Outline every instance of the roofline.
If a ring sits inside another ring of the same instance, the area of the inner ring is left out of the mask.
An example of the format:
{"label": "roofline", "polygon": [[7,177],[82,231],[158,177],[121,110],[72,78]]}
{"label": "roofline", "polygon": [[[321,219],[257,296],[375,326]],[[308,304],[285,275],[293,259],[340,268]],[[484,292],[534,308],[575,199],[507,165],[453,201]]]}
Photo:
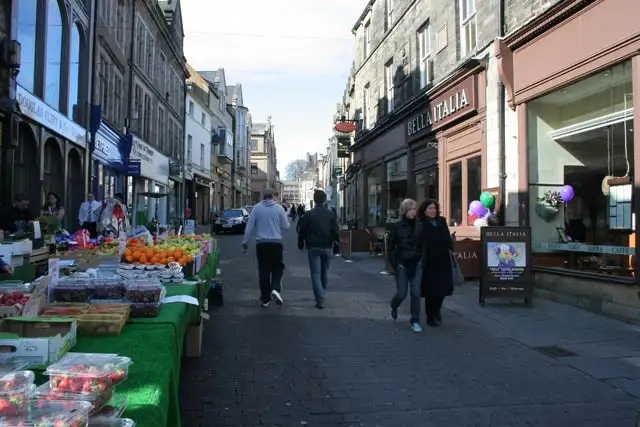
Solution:
{"label": "roofline", "polygon": [[369,0],[368,4],[365,7],[363,11],[357,21],[352,28],[351,32],[355,35],[356,32],[359,27],[362,23],[363,20],[372,9],[372,7],[376,0]]}

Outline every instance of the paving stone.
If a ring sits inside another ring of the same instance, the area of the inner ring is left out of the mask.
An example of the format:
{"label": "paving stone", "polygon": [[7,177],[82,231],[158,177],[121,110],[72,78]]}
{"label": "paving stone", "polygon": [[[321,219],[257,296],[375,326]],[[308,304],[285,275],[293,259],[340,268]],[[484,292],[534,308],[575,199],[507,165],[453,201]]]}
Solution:
{"label": "paving stone", "polygon": [[[285,306],[258,307],[255,255],[239,256],[240,236],[225,236],[220,239],[225,287],[225,306],[213,309],[205,328],[202,358],[187,360],[181,378],[181,404],[184,426],[250,426],[413,427],[506,427],[579,425],[589,427],[634,425],[640,403],[632,391],[636,381],[599,381],[613,373],[632,379],[638,369],[631,360],[598,358],[599,356],[634,355],[625,342],[637,337],[637,330],[580,314],[574,316],[580,321],[588,320],[588,324],[571,324],[572,314],[563,306],[538,302],[533,309],[502,307],[479,308],[473,300],[474,285],[460,288],[445,304],[443,327],[416,334],[409,329],[408,300],[401,308],[398,322],[390,321],[388,305],[395,288],[393,277],[378,276],[382,260],[363,256],[355,264],[333,259],[325,311],[314,309],[305,253],[295,250],[295,231],[286,237],[284,290]],[[590,330],[599,344],[607,337],[616,344],[598,354],[593,346],[582,346],[583,353],[591,352],[592,359],[580,354],[570,361],[552,359],[529,348],[529,343],[547,340],[549,345],[560,345],[559,341],[583,344]],[[570,328],[578,330],[576,336],[570,335]]]}

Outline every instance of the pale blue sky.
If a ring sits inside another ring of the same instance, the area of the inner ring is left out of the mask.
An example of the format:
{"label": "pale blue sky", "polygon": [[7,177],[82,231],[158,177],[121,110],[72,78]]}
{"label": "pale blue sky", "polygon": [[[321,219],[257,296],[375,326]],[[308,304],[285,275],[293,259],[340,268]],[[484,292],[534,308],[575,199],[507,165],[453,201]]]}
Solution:
{"label": "pale blue sky", "polygon": [[270,113],[275,126],[278,167],[283,176],[286,164],[292,160],[303,157],[306,152],[323,151],[332,132],[332,118],[337,102],[341,99],[353,58],[354,44],[351,28],[366,5],[366,0],[185,0],[181,1],[185,31],[185,57],[196,70],[213,70],[224,66],[228,85],[242,83],[245,105],[250,109],[254,122],[264,122]]}

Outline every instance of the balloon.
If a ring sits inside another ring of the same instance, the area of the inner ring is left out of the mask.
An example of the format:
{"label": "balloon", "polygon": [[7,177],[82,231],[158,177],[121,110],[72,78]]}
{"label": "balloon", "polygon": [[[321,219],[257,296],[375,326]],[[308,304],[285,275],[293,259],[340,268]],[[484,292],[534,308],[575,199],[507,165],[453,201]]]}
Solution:
{"label": "balloon", "polygon": [[486,191],[481,193],[479,200],[482,204],[483,206],[488,208],[492,206],[493,205],[495,200],[493,194],[491,194],[491,193]]}
{"label": "balloon", "polygon": [[487,220],[488,221],[491,217],[492,213],[488,208],[484,216],[483,215],[483,219]]}
{"label": "balloon", "polygon": [[475,215],[480,217],[485,214],[486,209],[479,200],[475,200],[470,203],[469,210],[471,212]]}
{"label": "balloon", "polygon": [[574,188],[570,185],[565,185],[560,188],[559,193],[560,196],[565,203],[567,203],[574,199],[575,193]]}
{"label": "balloon", "polygon": [[477,229],[479,229],[484,226],[486,226],[488,225],[488,221],[486,219],[482,218],[479,218],[475,220],[473,224]]}

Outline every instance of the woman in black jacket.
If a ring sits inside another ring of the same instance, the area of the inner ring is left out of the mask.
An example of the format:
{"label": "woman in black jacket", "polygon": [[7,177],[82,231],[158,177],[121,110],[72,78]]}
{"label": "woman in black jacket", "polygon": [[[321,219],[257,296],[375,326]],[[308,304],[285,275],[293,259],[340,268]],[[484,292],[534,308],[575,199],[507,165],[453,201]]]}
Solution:
{"label": "woman in black jacket", "polygon": [[436,200],[427,200],[421,204],[418,210],[418,218],[420,219],[422,236],[421,237],[422,260],[423,270],[421,284],[421,294],[425,299],[425,308],[428,326],[437,327],[442,322],[441,309],[444,299],[453,294],[453,283],[451,259],[451,254],[453,250],[453,241],[445,219],[440,214],[440,206]]}
{"label": "woman in black jacket", "polygon": [[410,324],[413,331],[418,332],[422,331],[419,321],[420,315],[420,307],[422,270],[420,261],[421,255],[420,246],[420,225],[416,217],[416,202],[411,199],[406,199],[401,202],[399,211],[401,219],[397,222],[392,224],[387,244],[387,253],[395,270],[396,293],[390,304],[392,318],[396,320],[398,316],[397,310],[404,299],[410,294],[411,310]]}

